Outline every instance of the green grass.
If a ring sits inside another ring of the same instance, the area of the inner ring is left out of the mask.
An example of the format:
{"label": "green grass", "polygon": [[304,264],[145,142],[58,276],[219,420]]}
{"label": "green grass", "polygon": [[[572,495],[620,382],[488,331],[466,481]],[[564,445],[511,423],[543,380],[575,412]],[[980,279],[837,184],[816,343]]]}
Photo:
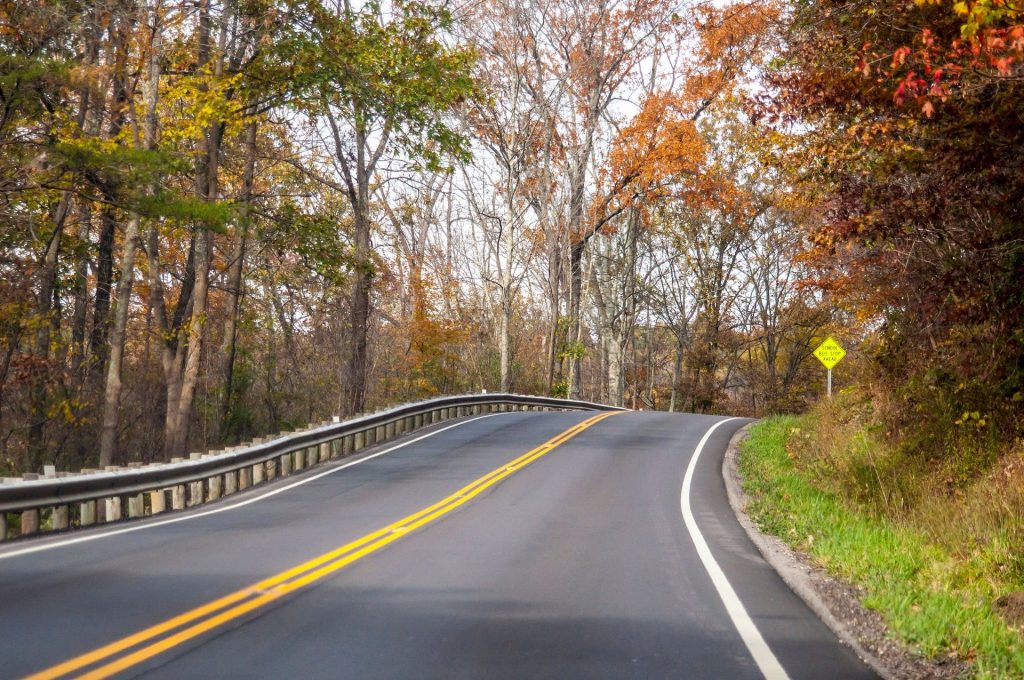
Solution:
{"label": "green grass", "polygon": [[1000,595],[986,571],[992,568],[990,551],[980,550],[968,558],[955,556],[928,541],[923,532],[898,525],[876,513],[864,512],[812,484],[811,472],[800,467],[786,448],[789,437],[800,433],[806,421],[792,417],[775,417],[757,423],[741,446],[739,464],[744,487],[751,499],[748,512],[762,530],[811,555],[814,561],[834,575],[860,586],[866,592],[862,604],[881,613],[894,636],[930,657],[953,655],[972,661],[972,673],[979,678],[1024,677],[1024,639],[992,609],[992,602]]}

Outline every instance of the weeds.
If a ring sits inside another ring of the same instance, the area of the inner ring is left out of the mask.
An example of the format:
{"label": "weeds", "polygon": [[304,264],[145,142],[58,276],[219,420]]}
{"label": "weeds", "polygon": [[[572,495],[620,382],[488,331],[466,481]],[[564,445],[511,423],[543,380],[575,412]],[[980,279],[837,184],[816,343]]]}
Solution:
{"label": "weeds", "polygon": [[881,446],[879,433],[864,426],[865,405],[853,404],[860,414],[835,408],[800,418],[776,417],[757,424],[741,449],[740,468],[751,503],[749,513],[762,528],[806,552],[831,573],[862,586],[865,606],[879,611],[896,636],[930,656],[953,655],[972,661],[977,677],[1021,677],[1024,673],[1024,637],[997,614],[992,605],[1001,595],[1024,588],[1024,530],[1022,478],[1024,466],[1014,454],[996,458],[983,473],[975,470],[968,481],[954,480],[951,487],[947,474],[959,464],[907,458],[906,451]]}

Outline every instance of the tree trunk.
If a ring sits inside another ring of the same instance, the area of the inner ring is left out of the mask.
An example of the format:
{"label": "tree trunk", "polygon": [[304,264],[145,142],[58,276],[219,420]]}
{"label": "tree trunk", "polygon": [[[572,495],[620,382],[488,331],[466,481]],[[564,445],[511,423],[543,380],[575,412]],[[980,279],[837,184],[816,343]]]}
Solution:
{"label": "tree trunk", "polygon": [[[370,255],[368,206],[361,200],[355,217],[355,256],[356,266],[353,279],[352,301],[350,312],[349,363],[347,414],[352,415],[362,412],[365,407],[368,323],[369,319],[369,299],[373,276]],[[360,194],[366,195],[360,186]]]}
{"label": "tree trunk", "polygon": [[511,190],[508,189],[506,199],[506,221],[504,235],[506,258],[502,272],[501,291],[502,289],[501,301],[502,315],[500,321],[500,338],[499,343],[500,365],[500,392],[510,393],[512,389],[512,370],[511,329],[513,305],[513,271],[513,256],[515,225],[516,219]]}
{"label": "tree trunk", "polygon": [[[109,360],[107,366],[100,445],[100,467],[113,464],[116,452],[122,382],[123,358],[132,287],[135,274],[135,259],[140,232],[141,216],[136,213],[130,217],[125,234],[120,276],[114,299],[114,312],[109,334]],[[160,69],[160,60],[162,56],[162,42],[158,16],[155,10],[152,14],[153,30],[144,89],[145,119],[143,123],[143,145],[148,151],[156,147],[157,120],[156,109],[159,89]]]}
{"label": "tree trunk", "polygon": [[[166,451],[172,456],[184,456],[187,452],[195,392],[198,381],[207,309],[212,248],[212,234],[202,223],[195,227],[194,267],[195,277],[192,291],[187,343],[184,360],[181,366],[180,390],[172,414],[170,403],[168,410],[170,416],[166,431]],[[206,129],[203,152],[196,160],[196,193],[203,201],[214,202],[218,196],[219,151],[223,132],[222,124],[215,122]],[[198,60],[199,66],[206,65],[211,55],[212,47],[210,39],[211,31],[210,0],[201,0],[199,21]],[[223,73],[224,51],[220,49],[215,74]],[[221,45],[227,28],[226,22],[222,22],[221,29],[222,34]]]}
{"label": "tree trunk", "polygon": [[126,229],[121,268],[121,276],[115,293],[114,312],[109,335],[109,355],[104,396],[103,415],[100,443],[100,467],[111,465],[115,456],[122,386],[122,369],[125,339],[131,292],[134,275],[136,245],[139,233],[140,217],[136,214],[131,217]]}
{"label": "tree trunk", "polygon": [[373,277],[373,264],[370,248],[369,184],[370,178],[366,155],[366,139],[364,130],[356,130],[356,145],[354,213],[354,252],[355,266],[350,313],[348,397],[346,406],[348,415],[360,414],[365,408],[367,369],[367,340],[369,323],[370,293]]}
{"label": "tree trunk", "polygon": [[221,350],[223,387],[218,411],[219,433],[221,441],[225,440],[234,392],[234,368],[235,364],[238,320],[243,292],[242,283],[250,218],[248,212],[252,198],[254,181],[258,124],[254,119],[248,125],[246,132],[246,163],[243,175],[243,185],[240,199],[245,211],[240,221],[236,242],[228,272],[227,289],[227,317],[225,321],[224,334]]}
{"label": "tree trunk", "polygon": [[569,323],[569,382],[568,399],[580,399],[582,382],[581,377],[581,362],[583,353],[581,307],[582,281],[582,259],[586,244],[586,240],[581,240],[572,244],[570,250],[570,282],[568,315]]}
{"label": "tree trunk", "polygon": [[681,376],[683,353],[683,347],[682,343],[678,343],[674,353],[671,393],[669,409],[669,412],[676,412],[678,394],[678,387]]}
{"label": "tree trunk", "polygon": [[31,420],[28,431],[28,443],[30,459],[30,469],[35,470],[39,467],[45,453],[44,448],[45,424],[47,419],[47,388],[49,380],[49,365],[51,340],[59,322],[53,313],[53,303],[57,280],[58,261],[64,225],[71,203],[71,192],[65,192],[54,208],[53,217],[53,231],[44,254],[39,272],[38,294],[36,308],[39,324],[36,331],[35,354],[42,361],[45,368],[37,378],[32,394]]}

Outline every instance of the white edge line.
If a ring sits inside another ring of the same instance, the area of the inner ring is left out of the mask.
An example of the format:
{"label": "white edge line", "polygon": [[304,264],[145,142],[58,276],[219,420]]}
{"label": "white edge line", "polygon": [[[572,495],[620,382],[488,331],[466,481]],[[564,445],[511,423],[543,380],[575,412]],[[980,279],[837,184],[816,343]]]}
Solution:
{"label": "white edge line", "polygon": [[680,501],[683,518],[701,560],[726,608],[728,614],[762,674],[769,680],[788,680],[789,677],[761,635],[712,553],[699,529],[692,511],[690,500],[692,482],[697,462],[707,442],[718,427],[737,418],[729,418],[717,422],[708,429],[696,447],[687,467],[681,491]]}
{"label": "white edge line", "polygon": [[367,461],[441,433],[450,429],[471,423],[478,420],[504,414],[504,412],[479,416],[443,427],[375,453],[328,469],[315,475],[309,476],[256,496],[239,502],[207,510],[156,521],[148,521],[119,529],[61,540],[11,551],[0,554],[0,560],[54,549],[114,536],[200,518],[241,508],[300,486],[347,468]]}

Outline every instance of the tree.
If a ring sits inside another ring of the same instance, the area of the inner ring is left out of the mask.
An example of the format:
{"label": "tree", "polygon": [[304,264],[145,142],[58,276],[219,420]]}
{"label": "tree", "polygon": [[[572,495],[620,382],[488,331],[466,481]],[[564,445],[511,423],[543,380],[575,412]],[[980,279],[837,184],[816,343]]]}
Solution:
{"label": "tree", "polygon": [[375,1],[355,9],[346,2],[336,14],[311,4],[311,41],[301,81],[305,107],[323,120],[327,128],[325,136],[352,209],[355,270],[353,276],[348,342],[349,363],[347,391],[343,406],[348,414],[363,411],[366,396],[367,338],[370,310],[370,294],[375,268],[371,255],[372,218],[369,211],[382,161],[411,165],[418,161],[436,169],[446,156],[466,157],[466,142],[445,122],[444,114],[475,92],[470,70],[472,63],[471,51],[446,47],[439,34],[451,23],[448,13],[417,2],[395,3],[386,9]]}

